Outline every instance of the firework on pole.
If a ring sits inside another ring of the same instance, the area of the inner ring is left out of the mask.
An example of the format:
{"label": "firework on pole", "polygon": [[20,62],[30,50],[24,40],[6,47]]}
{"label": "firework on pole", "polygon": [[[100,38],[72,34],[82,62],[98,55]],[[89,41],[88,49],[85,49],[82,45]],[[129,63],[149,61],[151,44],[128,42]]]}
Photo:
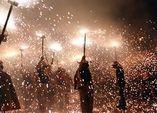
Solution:
{"label": "firework on pole", "polygon": [[4,111],[15,110],[20,109],[20,104],[18,100],[18,98],[16,94],[16,92],[11,79],[10,75],[9,75],[5,72],[3,70],[4,66],[3,68],[3,63],[4,62],[0,61],[0,86],[1,86],[0,90],[1,94],[0,99],[1,100],[0,103],[0,111],[4,113],[6,112]]}
{"label": "firework on pole", "polygon": [[89,68],[88,60],[87,62],[85,56],[86,58],[86,33],[84,33],[84,43],[83,52],[83,56],[80,63],[79,64],[79,68],[78,68],[74,77],[74,88],[78,90],[80,94],[80,98],[81,106],[82,113],[92,113],[93,109],[93,84],[91,74]]}
{"label": "firework on pole", "polygon": [[18,4],[18,3],[14,1],[9,0],[8,2],[11,4],[10,7],[7,17],[6,21],[5,22],[4,26],[2,30],[2,33],[0,35],[0,45],[2,42],[6,42],[7,40],[7,35],[5,33],[8,22],[13,8],[13,6],[16,6],[17,8]]}
{"label": "firework on pole", "polygon": [[38,77],[39,77],[39,81],[44,84],[47,84],[49,80],[49,79],[46,69],[47,71],[48,66],[49,66],[47,62],[45,61],[44,54],[44,39],[47,38],[43,35],[39,37],[42,39],[42,44],[41,53],[42,51],[41,55],[42,53],[40,61],[39,60],[38,64],[36,68]]}

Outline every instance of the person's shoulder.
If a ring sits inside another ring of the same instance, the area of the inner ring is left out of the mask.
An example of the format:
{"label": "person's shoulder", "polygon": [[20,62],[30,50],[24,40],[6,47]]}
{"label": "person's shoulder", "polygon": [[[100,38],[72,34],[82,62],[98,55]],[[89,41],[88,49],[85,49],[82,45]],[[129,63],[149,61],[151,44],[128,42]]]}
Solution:
{"label": "person's shoulder", "polygon": [[9,74],[4,71],[1,71],[0,74],[2,76],[9,76]]}
{"label": "person's shoulder", "polygon": [[7,73],[4,71],[0,71],[0,75],[1,74]]}
{"label": "person's shoulder", "polygon": [[6,72],[2,71],[0,71],[0,76],[3,77],[1,76],[6,76],[8,74]]}

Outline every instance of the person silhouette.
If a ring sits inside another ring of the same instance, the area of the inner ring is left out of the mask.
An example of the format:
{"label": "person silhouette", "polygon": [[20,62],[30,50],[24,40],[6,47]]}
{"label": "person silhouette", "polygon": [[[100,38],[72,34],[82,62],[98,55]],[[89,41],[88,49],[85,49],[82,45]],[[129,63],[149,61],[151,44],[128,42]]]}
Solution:
{"label": "person silhouette", "polygon": [[85,56],[83,56],[78,69],[77,69],[76,73],[74,77],[74,89],[78,90],[80,95],[81,108],[82,112],[83,113],[93,113],[93,84],[91,74],[89,68],[89,66],[88,61],[85,60]]}
{"label": "person silhouette", "polygon": [[126,106],[125,91],[125,80],[123,67],[116,61],[115,62],[114,61],[112,66],[116,71],[116,79],[117,77],[116,84],[118,85],[119,91],[119,97],[120,97],[118,106],[116,107],[120,109],[120,110],[124,110],[125,111],[127,109]]}
{"label": "person silhouette", "polygon": [[47,75],[46,71],[49,67],[49,66],[46,62],[43,56],[42,56],[39,62],[36,67],[37,73],[38,76],[41,83],[46,84],[47,84],[49,80],[48,73]]}
{"label": "person silhouette", "polygon": [[18,97],[17,97],[15,89],[12,82],[11,78],[7,73],[3,71],[4,68],[3,63],[4,62],[0,61],[0,111],[3,111],[1,112],[5,113],[5,111],[20,109],[20,104],[18,100]]}

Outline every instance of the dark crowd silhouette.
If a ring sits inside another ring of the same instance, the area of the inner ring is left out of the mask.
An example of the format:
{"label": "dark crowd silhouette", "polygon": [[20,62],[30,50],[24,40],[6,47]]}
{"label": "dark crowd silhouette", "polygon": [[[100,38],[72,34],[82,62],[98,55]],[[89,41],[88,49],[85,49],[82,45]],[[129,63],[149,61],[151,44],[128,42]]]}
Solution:
{"label": "dark crowd silhouette", "polygon": [[[119,62],[115,61],[112,65],[105,66],[99,63],[99,59],[89,63],[83,55],[81,62],[80,60],[79,65],[74,77],[74,82],[70,73],[65,68],[59,67],[53,70],[52,64],[49,64],[43,57],[37,64],[36,68],[28,71],[25,69],[16,71],[10,75],[20,75],[21,78],[15,79],[13,76],[13,84],[10,76],[3,70],[3,64],[1,61],[0,69],[1,91],[1,96],[4,98],[1,98],[1,111],[15,110],[15,112],[24,113],[33,112],[40,113],[40,112],[44,113],[51,112],[55,111],[61,113],[68,113],[73,111],[77,112],[88,113],[96,113],[109,112],[118,113],[122,111],[127,113],[134,112],[149,112],[155,113],[157,104],[157,59],[156,54],[144,52],[143,55],[129,56],[124,60]],[[136,56],[139,60],[135,62],[129,62],[129,58],[134,59]],[[45,75],[44,83],[41,79]],[[42,75],[43,71],[44,75]]]}

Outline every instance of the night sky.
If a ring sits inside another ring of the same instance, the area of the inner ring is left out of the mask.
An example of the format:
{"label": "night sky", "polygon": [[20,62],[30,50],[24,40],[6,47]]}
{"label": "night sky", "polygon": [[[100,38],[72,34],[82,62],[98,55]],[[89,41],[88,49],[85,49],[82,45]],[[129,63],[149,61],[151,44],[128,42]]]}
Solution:
{"label": "night sky", "polygon": [[[60,23],[57,27],[56,31],[62,30],[65,31],[66,26],[66,30],[70,30],[70,32],[72,28],[76,28],[80,26],[87,26],[93,29],[101,28],[106,29],[113,26],[114,29],[117,29],[121,31],[119,32],[125,32],[124,35],[127,39],[133,38],[137,39],[141,37],[144,37],[146,41],[149,41],[149,43],[152,43],[150,39],[155,40],[156,34],[156,25],[157,15],[156,11],[157,7],[157,1],[155,0],[118,0],[114,1],[108,0],[67,0],[43,0],[43,2],[39,1],[40,3],[36,5],[31,8],[18,8],[13,12],[17,14],[14,16],[20,18],[19,15],[23,17],[24,15],[25,19],[23,20],[27,25],[30,24],[34,27],[34,26],[38,27],[42,26],[43,29],[49,27],[49,23],[53,22],[51,21],[45,21],[45,18],[56,18],[57,14],[59,16],[66,16],[69,11],[70,14],[71,12],[73,17],[72,20],[68,20],[68,18]],[[42,6],[45,6],[49,8],[50,6],[54,9],[51,11],[47,11],[46,8],[42,8]],[[70,25],[66,25],[64,21],[70,21],[71,23]],[[43,13],[41,17],[38,15],[41,10]],[[36,19],[39,18],[39,20]],[[18,13],[20,12],[21,14]],[[149,46],[148,44],[147,47]]]}

